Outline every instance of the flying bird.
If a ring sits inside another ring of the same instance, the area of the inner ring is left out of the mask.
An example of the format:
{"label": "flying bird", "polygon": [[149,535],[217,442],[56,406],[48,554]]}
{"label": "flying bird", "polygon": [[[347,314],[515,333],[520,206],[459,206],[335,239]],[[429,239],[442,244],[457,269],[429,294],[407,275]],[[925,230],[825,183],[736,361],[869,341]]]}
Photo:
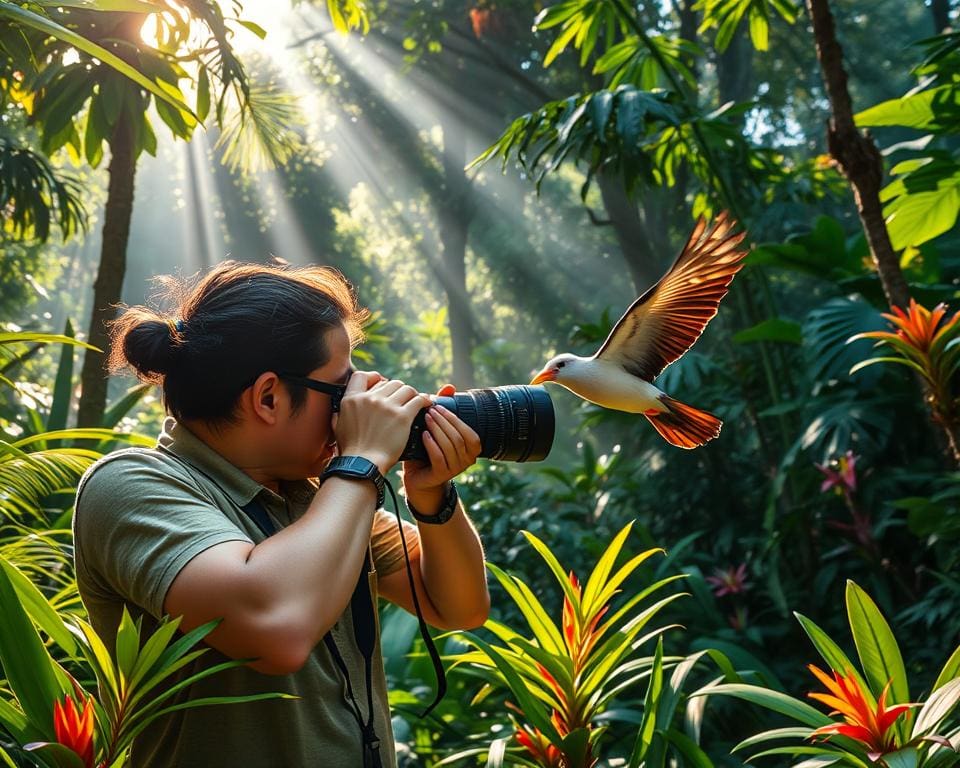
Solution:
{"label": "flying bird", "polygon": [[674,400],[651,383],[667,366],[681,357],[694,343],[714,316],[734,277],[741,267],[747,249],[739,247],[747,233],[734,233],[736,223],[724,211],[708,229],[705,219],[701,217],[682,251],[666,274],[631,305],[616,324],[599,350],[591,358],[565,353],[552,358],[533,379],[531,384],[550,382],[563,386],[586,400],[607,408],[645,415],[662,437],[675,446],[690,449],[702,445],[719,434],[722,423],[715,415]]}

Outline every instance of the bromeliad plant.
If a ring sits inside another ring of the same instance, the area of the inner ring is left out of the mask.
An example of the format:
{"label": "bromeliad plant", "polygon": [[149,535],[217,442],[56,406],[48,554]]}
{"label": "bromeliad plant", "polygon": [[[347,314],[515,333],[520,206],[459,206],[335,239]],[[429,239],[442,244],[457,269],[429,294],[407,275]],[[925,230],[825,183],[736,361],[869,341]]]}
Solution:
{"label": "bromeliad plant", "polygon": [[[648,559],[662,550],[652,549],[639,553],[614,571],[615,564],[633,524],[624,527],[606,549],[583,587],[573,572],[567,573],[542,541],[527,531],[523,533],[553,573],[565,595],[559,627],[524,581],[488,563],[489,569],[516,603],[527,622],[532,638],[491,619],[485,626],[500,642],[491,644],[473,632],[462,635],[475,650],[458,656],[455,664],[469,664],[478,669],[487,683],[473,700],[476,704],[496,689],[506,688],[513,700],[509,703],[515,728],[515,745],[508,746],[508,740],[497,741],[488,749],[473,749],[450,756],[444,763],[487,752],[501,755],[500,762],[547,768],[589,768],[597,764],[600,739],[606,728],[598,719],[617,695],[649,676],[658,660],[662,677],[662,650],[656,658],[637,656],[642,645],[660,636],[668,627],[646,628],[659,611],[685,593],[670,594],[643,608],[642,601],[682,575],[657,580],[612,611],[612,602],[626,580]],[[652,698],[644,712],[656,712],[656,701]]]}
{"label": "bromeliad plant", "polygon": [[807,696],[829,707],[829,715],[801,700],[760,686],[737,684],[709,685],[693,695],[724,695],[738,697],[796,719],[800,726],[769,730],[743,740],[733,751],[771,742],[800,739],[799,743],[769,748],[751,756],[785,755],[796,758],[807,757],[821,766],[833,764],[866,768],[875,765],[887,768],[947,768],[960,765],[960,726],[955,710],[960,699],[960,646],[948,659],[925,701],[912,702],[902,655],[888,624],[871,598],[853,582],[848,582],[846,593],[847,617],[862,668],[858,670],[842,650],[816,623],[799,614],[795,615],[831,671],[830,675],[812,664],[809,669],[827,691],[813,691]]}
{"label": "bromeliad plant", "polygon": [[[141,624],[124,611],[117,635],[115,659],[90,625],[77,617],[63,618],[32,583],[12,564],[0,557],[0,661],[10,694],[0,696],[0,725],[42,765],[63,768],[119,768],[126,764],[133,739],[152,722],[177,710],[213,704],[245,702],[268,698],[290,698],[283,694],[261,694],[239,697],[216,697],[173,704],[170,699],[188,685],[223,670],[244,664],[243,660],[231,660],[207,667],[174,683],[172,676],[210,650],[206,647],[194,648],[217,624],[210,622],[175,639],[180,619],[165,619],[148,639],[142,637]],[[35,623],[72,664],[89,673],[99,690],[99,699],[85,690],[79,679],[53,658],[35,627]],[[12,764],[1,748],[0,759]]]}
{"label": "bromeliad plant", "polygon": [[867,366],[883,362],[906,365],[916,371],[921,377],[927,390],[925,398],[935,421],[944,429],[955,461],[960,462],[960,409],[953,391],[954,377],[960,365],[960,311],[948,319],[946,304],[940,303],[931,311],[911,299],[907,312],[894,305],[892,314],[882,315],[896,327],[895,332],[875,331],[858,334],[849,338],[848,343],[861,339],[877,339],[877,345],[888,345],[893,356],[882,356],[863,361],[852,367],[851,374]]}

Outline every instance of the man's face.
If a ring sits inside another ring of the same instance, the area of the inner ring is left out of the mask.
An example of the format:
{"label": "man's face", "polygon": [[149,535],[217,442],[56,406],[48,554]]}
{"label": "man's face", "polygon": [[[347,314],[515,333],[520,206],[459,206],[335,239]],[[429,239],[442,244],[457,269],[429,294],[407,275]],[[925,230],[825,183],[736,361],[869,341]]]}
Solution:
{"label": "man's face", "polygon": [[[283,479],[299,479],[318,476],[335,451],[335,439],[332,427],[333,408],[330,395],[293,384],[285,384],[292,393],[295,387],[305,398],[300,409],[296,412],[286,411],[282,422],[278,448],[286,457]],[[342,325],[327,331],[326,342],[329,358],[326,364],[308,373],[308,378],[331,384],[346,384],[353,370],[349,337]]]}

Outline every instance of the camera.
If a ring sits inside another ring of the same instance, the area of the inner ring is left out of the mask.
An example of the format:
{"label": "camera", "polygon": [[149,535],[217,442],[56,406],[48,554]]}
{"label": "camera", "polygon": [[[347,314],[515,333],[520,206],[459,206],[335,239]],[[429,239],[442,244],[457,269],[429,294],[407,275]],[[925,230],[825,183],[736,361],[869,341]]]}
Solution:
{"label": "camera", "polygon": [[[481,457],[497,460],[521,462],[543,460],[551,450],[555,429],[555,416],[551,398],[542,386],[508,385],[499,387],[471,389],[448,396],[438,396],[435,401],[455,414],[478,434],[481,442]],[[422,441],[422,434],[426,427],[424,408],[416,417],[401,459],[416,459],[427,461],[428,457]]]}

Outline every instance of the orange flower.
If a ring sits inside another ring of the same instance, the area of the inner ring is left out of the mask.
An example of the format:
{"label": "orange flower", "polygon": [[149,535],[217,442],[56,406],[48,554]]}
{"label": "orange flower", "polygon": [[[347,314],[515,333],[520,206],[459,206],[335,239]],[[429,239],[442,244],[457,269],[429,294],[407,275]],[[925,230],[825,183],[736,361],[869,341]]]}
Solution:
{"label": "orange flower", "polygon": [[92,698],[86,698],[82,712],[78,712],[72,696],[66,695],[64,705],[59,700],[54,702],[53,715],[55,733],[57,742],[69,748],[79,756],[87,768],[93,768],[94,764],[94,715]]}
{"label": "orange flower", "polygon": [[952,330],[960,318],[960,311],[941,326],[941,321],[945,317],[947,309],[945,303],[940,303],[932,310],[928,310],[911,298],[908,311],[904,312],[900,307],[893,306],[893,314],[886,313],[882,315],[898,328],[895,334],[883,331],[878,331],[858,334],[857,338],[869,338],[886,339],[893,337],[900,339],[921,352],[928,352],[933,344],[941,337]]}
{"label": "orange flower", "polygon": [[842,714],[846,723],[833,723],[816,729],[809,737],[821,736],[828,738],[833,735],[843,735],[860,742],[868,749],[868,756],[871,760],[899,748],[892,727],[898,718],[913,705],[900,704],[887,708],[886,701],[890,683],[884,688],[875,711],[853,674],[842,675],[833,670],[833,679],[813,664],[808,667],[831,693],[809,693],[809,697],[818,700],[834,709],[832,714]]}
{"label": "orange flower", "polygon": [[544,768],[563,768],[565,764],[562,752],[555,746],[535,727],[523,726],[516,733],[516,739],[537,761]]}

